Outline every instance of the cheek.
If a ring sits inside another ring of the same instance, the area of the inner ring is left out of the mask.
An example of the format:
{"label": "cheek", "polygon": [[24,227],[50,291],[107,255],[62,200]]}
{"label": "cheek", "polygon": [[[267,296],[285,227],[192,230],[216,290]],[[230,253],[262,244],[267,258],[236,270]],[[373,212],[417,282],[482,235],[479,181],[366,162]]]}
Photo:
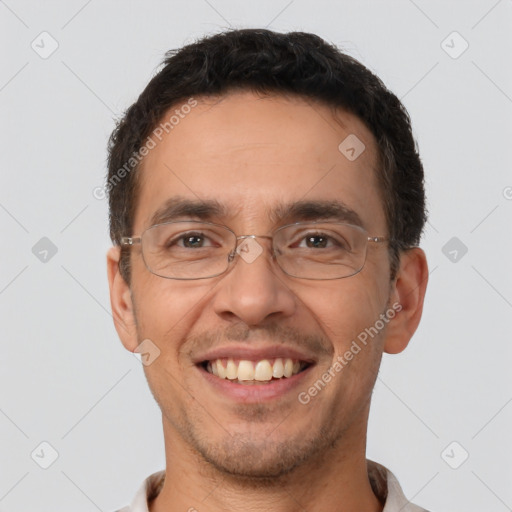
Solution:
{"label": "cheek", "polygon": [[379,287],[375,280],[367,281],[363,274],[359,274],[346,286],[338,291],[337,295],[331,294],[330,299],[323,298],[323,303],[318,305],[318,311],[326,311],[321,322],[331,331],[326,333],[330,338],[334,351],[332,365],[336,365],[337,385],[333,387],[333,393],[337,395],[337,399],[349,403],[353,403],[354,407],[359,403],[364,403],[371,394],[380,364],[383,349],[385,326],[380,319],[382,313],[386,311],[388,299],[386,286]]}
{"label": "cheek", "polygon": [[304,302],[306,306],[315,316],[319,325],[324,331],[324,335],[330,339],[335,352],[334,357],[344,353],[358,336],[368,328],[374,325],[381,313],[385,310],[388,298],[386,286],[379,286],[376,280],[369,280],[361,273],[346,280],[334,281],[329,288],[316,291],[312,290],[304,295]]}
{"label": "cheek", "polygon": [[161,351],[160,366],[164,363],[167,368],[175,368],[179,362],[179,351],[186,337],[191,331],[199,316],[205,300],[207,301],[212,285],[207,286],[203,284],[193,286],[189,283],[164,279],[152,275],[146,277],[138,283],[134,283],[134,292],[135,314],[139,341],[148,338],[154,342]]}
{"label": "cheek", "polygon": [[144,372],[150,388],[155,399],[165,411],[175,411],[184,405],[178,398],[183,394],[184,376],[190,368],[184,366],[185,359],[180,352],[182,347],[198,318],[201,307],[201,300],[208,296],[208,290],[191,288],[189,283],[185,284],[163,279],[156,276],[151,276],[134,288],[137,326],[137,333],[139,341],[149,339],[158,347],[159,355],[150,365],[144,367]]}

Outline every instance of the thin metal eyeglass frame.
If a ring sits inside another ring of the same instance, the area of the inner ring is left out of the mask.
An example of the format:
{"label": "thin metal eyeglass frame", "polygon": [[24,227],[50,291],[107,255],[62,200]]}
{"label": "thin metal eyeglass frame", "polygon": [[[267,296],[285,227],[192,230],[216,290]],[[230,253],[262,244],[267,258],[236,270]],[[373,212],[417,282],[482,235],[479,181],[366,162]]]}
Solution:
{"label": "thin metal eyeglass frame", "polygon": [[[286,272],[277,261],[273,241],[275,234],[282,229],[292,226],[324,224],[346,225],[360,230],[368,235],[368,232],[362,227],[348,223],[327,221],[304,221],[292,223],[281,226],[272,232],[272,235],[243,235],[237,236],[235,232],[227,226],[220,224],[195,220],[179,220],[156,224],[147,228],[137,237],[121,237],[120,242],[120,246],[125,247],[130,247],[140,244],[144,263],[148,271],[153,274],[164,279],[183,280],[193,280],[208,279],[220,276],[227,272],[231,264],[235,258],[236,251],[238,247],[238,240],[250,238],[265,238],[271,240],[272,244],[271,250],[273,259],[276,259],[277,264],[284,274],[297,279],[316,280],[327,280],[344,279],[356,275],[363,269],[366,262],[367,251],[365,249],[365,257],[362,266],[358,271],[346,276],[331,278],[317,278],[297,277]],[[159,226],[173,224],[178,223],[194,223],[215,226],[223,228],[229,231],[235,236],[236,242],[234,249],[228,253],[227,266],[225,270],[212,276],[193,278],[167,277],[156,273],[150,268],[145,259],[142,247],[142,238],[147,231]],[[366,241],[376,243],[389,242],[391,238],[380,236],[367,236]]]}

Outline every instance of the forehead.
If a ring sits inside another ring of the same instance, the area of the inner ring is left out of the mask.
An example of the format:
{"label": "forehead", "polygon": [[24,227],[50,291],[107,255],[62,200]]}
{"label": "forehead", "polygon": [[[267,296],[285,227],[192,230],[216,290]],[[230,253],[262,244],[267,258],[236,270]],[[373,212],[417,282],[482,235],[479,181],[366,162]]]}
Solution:
{"label": "forehead", "polygon": [[[157,136],[151,135],[154,145],[143,161],[138,177],[139,187],[134,227],[138,231],[150,225],[155,213],[175,197],[199,201],[215,201],[223,205],[222,216],[248,222],[255,227],[259,217],[269,222],[280,217],[272,214],[274,210],[297,201],[339,202],[358,215],[367,229],[376,226],[383,230],[385,223],[376,176],[376,145],[372,134],[356,116],[299,97],[263,96],[250,92],[238,92],[217,98],[200,98],[173,107],[164,117]],[[185,104],[195,106],[183,108]]]}

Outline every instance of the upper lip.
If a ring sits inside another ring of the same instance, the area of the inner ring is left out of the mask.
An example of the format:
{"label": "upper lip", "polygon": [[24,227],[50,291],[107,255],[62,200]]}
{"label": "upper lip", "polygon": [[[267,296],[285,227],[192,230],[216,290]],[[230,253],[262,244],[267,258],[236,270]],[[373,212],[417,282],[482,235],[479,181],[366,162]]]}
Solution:
{"label": "upper lip", "polygon": [[240,345],[226,345],[228,346],[218,347],[193,358],[195,364],[200,364],[204,362],[219,359],[230,358],[244,360],[257,361],[265,359],[288,358],[315,364],[316,358],[311,354],[298,350],[294,348],[281,345],[272,345],[256,347],[251,347]]}

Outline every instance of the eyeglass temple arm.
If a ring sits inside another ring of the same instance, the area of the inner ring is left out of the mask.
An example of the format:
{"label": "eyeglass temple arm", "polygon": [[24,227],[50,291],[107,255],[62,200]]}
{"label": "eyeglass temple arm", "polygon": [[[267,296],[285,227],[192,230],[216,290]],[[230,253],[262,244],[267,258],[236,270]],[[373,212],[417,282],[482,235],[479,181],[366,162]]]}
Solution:
{"label": "eyeglass temple arm", "polygon": [[379,243],[387,241],[390,241],[390,239],[386,237],[383,237],[375,236],[373,237],[369,237],[367,238],[368,242],[372,242]]}
{"label": "eyeglass temple arm", "polygon": [[123,246],[129,246],[142,243],[141,242],[141,237],[121,237],[120,241],[120,245]]}

